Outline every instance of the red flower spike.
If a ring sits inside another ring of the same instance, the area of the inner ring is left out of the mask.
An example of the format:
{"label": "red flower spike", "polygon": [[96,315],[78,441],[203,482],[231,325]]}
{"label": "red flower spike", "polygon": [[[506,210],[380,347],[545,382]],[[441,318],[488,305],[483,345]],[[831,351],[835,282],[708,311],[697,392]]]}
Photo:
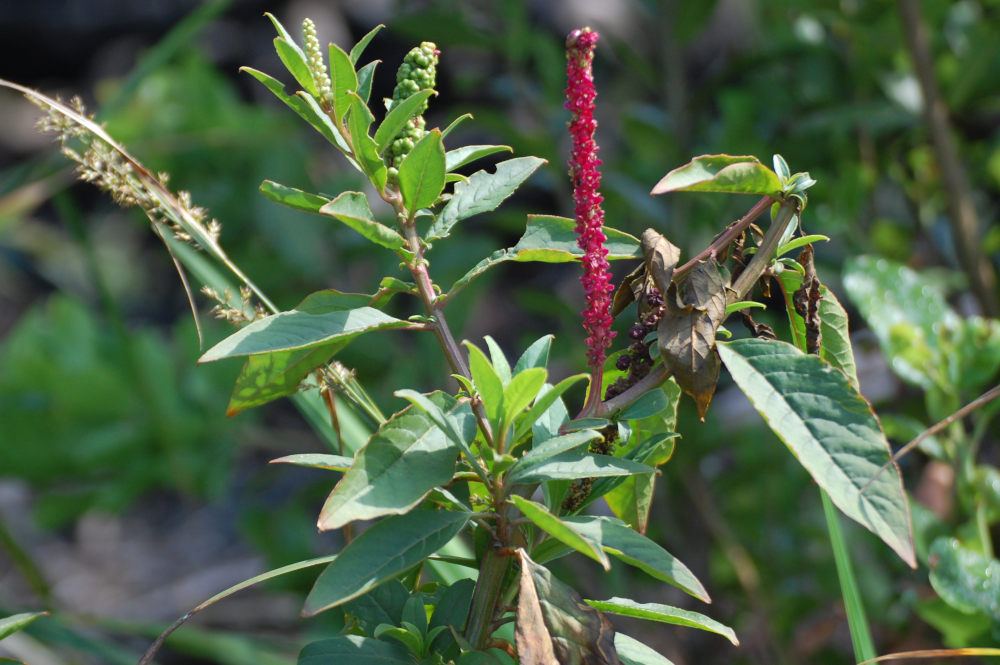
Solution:
{"label": "red flower spike", "polygon": [[589,335],[586,341],[589,363],[593,371],[590,403],[594,403],[594,395],[599,396],[606,351],[615,335],[611,330],[612,320],[610,313],[612,286],[610,282],[609,267],[606,257],[608,252],[604,245],[606,238],[602,230],[604,215],[601,206],[603,199],[599,192],[600,179],[598,149],[594,136],[597,124],[593,116],[596,95],[592,70],[593,54],[599,35],[587,27],[570,33],[567,39],[567,73],[568,79],[566,108],[573,114],[568,128],[574,141],[569,162],[574,191],[576,226],[579,247],[584,251],[582,283],[585,291],[587,306],[583,313],[583,326]]}

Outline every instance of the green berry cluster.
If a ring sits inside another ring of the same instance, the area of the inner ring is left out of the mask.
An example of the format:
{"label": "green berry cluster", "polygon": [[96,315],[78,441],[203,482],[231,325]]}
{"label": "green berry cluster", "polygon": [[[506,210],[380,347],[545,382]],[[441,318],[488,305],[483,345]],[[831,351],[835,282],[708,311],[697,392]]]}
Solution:
{"label": "green berry cluster", "polygon": [[[390,110],[409,97],[421,90],[434,88],[436,80],[436,68],[439,52],[433,42],[422,42],[419,46],[411,49],[398,69],[396,77],[397,82],[389,106]],[[425,134],[425,121],[421,114],[428,108],[426,101],[390,144],[386,157],[389,165],[389,178],[394,181],[398,172],[398,167],[404,157]]]}

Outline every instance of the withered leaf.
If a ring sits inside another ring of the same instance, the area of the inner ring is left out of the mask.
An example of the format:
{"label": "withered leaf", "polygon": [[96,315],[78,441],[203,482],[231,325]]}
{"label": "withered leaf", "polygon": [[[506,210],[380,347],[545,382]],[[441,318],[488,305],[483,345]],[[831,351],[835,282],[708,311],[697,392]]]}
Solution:
{"label": "withered leaf", "polygon": [[[525,665],[621,665],[614,644],[614,629],[606,615],[586,604],[575,590],[554,578],[548,570],[532,561],[523,550],[518,550],[522,566],[517,614],[516,641],[520,664]],[[540,609],[543,626],[538,626],[536,608]],[[527,651],[523,651],[522,640],[527,643],[527,638],[532,638]],[[522,628],[522,602],[524,606],[525,623]],[[541,643],[547,637],[548,651]],[[554,654],[554,660],[548,660],[550,654]]]}
{"label": "withered leaf", "polygon": [[634,270],[624,277],[613,297],[611,312],[612,317],[617,317],[630,304],[637,299],[642,290],[643,284],[646,280],[646,267],[644,263],[640,263]]}
{"label": "withered leaf", "polygon": [[658,326],[658,341],[664,361],[675,377],[679,386],[695,400],[700,415],[703,419],[714,394],[721,367],[721,362],[715,349],[715,337],[717,329],[725,317],[727,277],[714,262],[701,262],[694,268],[682,287],[682,293],[678,293],[678,287],[673,284],[665,299],[666,311]]}
{"label": "withered leaf", "polygon": [[680,258],[680,249],[674,245],[662,235],[650,228],[644,231],[641,238],[641,245],[648,274],[661,294],[665,294],[671,283],[674,269]]}
{"label": "withered leaf", "polygon": [[801,286],[793,294],[793,302],[796,312],[804,318],[806,334],[806,352],[812,354],[819,354],[822,346],[821,318],[819,312],[819,304],[821,297],[820,289],[822,285],[815,270],[813,248],[810,244],[805,246],[797,258],[798,262],[803,266],[805,273]]}

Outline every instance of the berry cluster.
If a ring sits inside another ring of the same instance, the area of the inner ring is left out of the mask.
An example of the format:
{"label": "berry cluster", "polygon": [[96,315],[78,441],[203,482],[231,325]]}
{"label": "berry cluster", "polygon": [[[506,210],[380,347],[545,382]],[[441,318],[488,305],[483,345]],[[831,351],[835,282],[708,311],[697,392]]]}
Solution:
{"label": "berry cluster", "polygon": [[328,112],[333,109],[333,99],[332,86],[318,37],[315,23],[307,17],[302,23],[304,41],[308,58],[308,67],[316,86],[321,107]]}
{"label": "berry cluster", "polygon": [[628,371],[627,375],[618,379],[607,388],[605,395],[606,400],[621,394],[648,374],[653,364],[650,349],[651,344],[643,342],[648,335],[656,330],[665,309],[662,294],[652,285],[644,295],[645,306],[640,308],[639,321],[629,329],[628,334],[633,341],[625,353],[616,360],[616,367],[621,371]]}
{"label": "berry cluster", "polygon": [[[436,83],[436,68],[439,52],[433,42],[422,42],[420,46],[411,49],[398,69],[396,77],[397,82],[392,99],[389,104],[389,110],[420,90],[433,89]],[[404,127],[390,145],[386,155],[389,166],[389,178],[394,181],[398,172],[398,168],[404,157],[425,134],[425,121],[421,114],[428,108],[425,101],[414,116],[408,120]]]}

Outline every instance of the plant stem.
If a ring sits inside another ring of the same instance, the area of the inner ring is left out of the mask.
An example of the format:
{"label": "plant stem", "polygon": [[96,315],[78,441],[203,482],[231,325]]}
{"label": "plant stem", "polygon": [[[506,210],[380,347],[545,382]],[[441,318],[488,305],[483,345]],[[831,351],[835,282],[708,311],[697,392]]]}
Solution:
{"label": "plant stem", "polygon": [[[773,259],[779,243],[785,231],[798,212],[798,207],[793,198],[781,202],[779,212],[766,233],[762,243],[750,262],[732,285],[732,290],[728,298],[729,303],[736,302],[744,298],[750,291]],[[763,201],[757,204],[762,205]]]}
{"label": "plant stem", "polygon": [[866,661],[875,658],[877,654],[873,643],[860,593],[839,521],[839,517],[828,494],[822,488],[820,491],[826,520],[832,546],[842,594],[845,606],[856,662]]}
{"label": "plant stem", "polygon": [[739,220],[728,227],[704,250],[674,271],[674,281],[683,277],[695,267],[699,262],[717,254],[727,247],[752,223],[771,207],[776,200],[770,196],[764,196]]}
{"label": "plant stem", "polygon": [[479,567],[479,574],[473,596],[464,636],[474,648],[481,649],[490,638],[490,627],[501,597],[503,582],[511,561],[508,545],[513,541],[513,526],[508,520],[502,504],[505,494],[505,488],[501,485],[494,491],[494,500],[501,512],[496,529],[498,537],[497,541],[490,543]]}

